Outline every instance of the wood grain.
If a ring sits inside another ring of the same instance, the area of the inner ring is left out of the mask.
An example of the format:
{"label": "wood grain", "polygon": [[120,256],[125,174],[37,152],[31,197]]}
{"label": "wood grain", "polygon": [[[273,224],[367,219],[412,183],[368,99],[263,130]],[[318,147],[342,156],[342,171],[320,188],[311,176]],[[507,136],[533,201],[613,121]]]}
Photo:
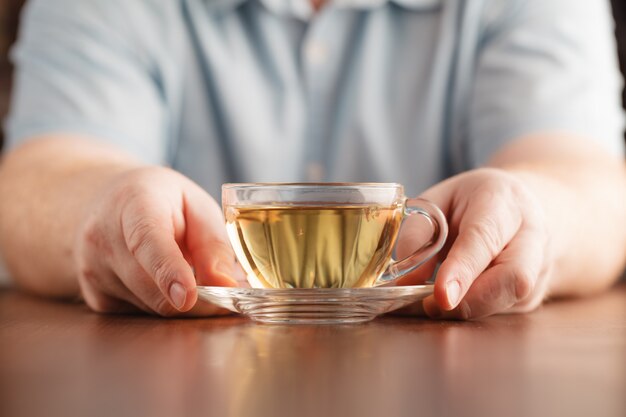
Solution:
{"label": "wood grain", "polygon": [[207,319],[161,319],[142,316],[105,316],[92,313],[83,306],[41,300],[11,291],[0,292],[0,416],[65,416],[507,416],[626,416],[626,285],[622,285],[605,294],[585,300],[554,302],[532,314],[499,316],[473,322],[439,322],[403,317],[388,317],[363,325],[337,326],[282,326],[258,325],[239,317]]}

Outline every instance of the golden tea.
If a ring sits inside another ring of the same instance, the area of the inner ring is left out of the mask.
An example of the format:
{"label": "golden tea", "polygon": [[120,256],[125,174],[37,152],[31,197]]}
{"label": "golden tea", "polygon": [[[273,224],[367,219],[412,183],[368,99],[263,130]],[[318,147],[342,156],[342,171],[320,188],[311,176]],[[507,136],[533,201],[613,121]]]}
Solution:
{"label": "golden tea", "polygon": [[257,206],[226,206],[225,211],[228,234],[238,258],[246,271],[253,286],[268,288],[347,288],[370,287],[387,267],[403,215],[403,206],[399,204],[388,207],[373,205],[313,205]]}

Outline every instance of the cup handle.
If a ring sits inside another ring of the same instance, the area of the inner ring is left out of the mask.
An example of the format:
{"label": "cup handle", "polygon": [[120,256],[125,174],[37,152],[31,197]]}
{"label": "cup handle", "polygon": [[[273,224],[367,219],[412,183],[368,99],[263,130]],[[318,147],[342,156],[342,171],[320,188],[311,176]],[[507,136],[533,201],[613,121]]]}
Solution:
{"label": "cup handle", "polygon": [[446,240],[448,232],[448,227],[445,216],[437,206],[427,200],[419,198],[406,199],[404,206],[404,218],[415,215],[421,215],[428,219],[432,227],[433,231],[431,238],[427,243],[405,258],[397,261],[392,260],[383,274],[375,282],[374,286],[378,286],[388,284],[393,282],[413,271],[431,258],[442,249]]}

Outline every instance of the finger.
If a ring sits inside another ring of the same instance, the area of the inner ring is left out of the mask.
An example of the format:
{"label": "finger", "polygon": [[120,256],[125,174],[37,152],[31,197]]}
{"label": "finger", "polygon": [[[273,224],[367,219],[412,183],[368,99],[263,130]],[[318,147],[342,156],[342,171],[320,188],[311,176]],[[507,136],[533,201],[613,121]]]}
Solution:
{"label": "finger", "polygon": [[519,210],[513,203],[513,199],[499,196],[492,192],[484,192],[475,197],[469,204],[459,225],[458,234],[438,272],[435,287],[435,298],[440,306],[445,310],[451,310],[456,307],[474,281],[491,263],[500,253],[520,228],[522,219]]}
{"label": "finger", "polygon": [[408,273],[398,280],[397,285],[401,286],[416,285],[420,285],[432,280],[434,278],[435,272],[440,261],[437,255],[422,265],[418,268]]}
{"label": "finger", "polygon": [[112,296],[98,289],[93,288],[91,285],[83,281],[81,284],[81,297],[87,306],[96,313],[117,314],[136,313],[144,311],[134,303],[127,300],[127,298],[132,299],[130,295],[121,297],[117,296]]}
{"label": "finger", "polygon": [[[404,259],[429,244],[432,236],[432,227],[423,216],[412,216],[405,219],[400,232],[396,247],[396,252],[398,260]],[[439,261],[439,257],[435,256],[419,267],[405,275],[399,280],[397,285],[412,285],[421,284],[432,278],[437,265]]]}
{"label": "finger", "polygon": [[205,242],[201,247],[195,248],[192,252],[192,257],[198,285],[225,286],[233,287],[238,286],[235,276],[235,269],[237,266],[234,255],[223,248],[221,243],[213,242]]}
{"label": "finger", "polygon": [[429,244],[433,236],[433,227],[431,221],[424,216],[417,216],[415,215],[406,217],[403,222],[398,237],[396,247],[396,254],[399,259],[405,258],[409,256],[417,250]]}
{"label": "finger", "polygon": [[179,313],[178,317],[179,316],[184,317],[202,317],[219,316],[230,315],[234,314],[232,311],[219,307],[211,303],[205,301],[199,298],[197,302],[192,309],[188,311],[183,313]]}
{"label": "finger", "polygon": [[83,297],[86,305],[94,312],[104,314],[133,314],[142,313],[143,311],[135,305],[114,297],[109,296],[103,293],[94,292],[92,293],[83,293]]}
{"label": "finger", "polygon": [[424,309],[427,315],[434,318],[446,318],[463,319],[478,318],[494,314],[510,311],[512,307],[532,296],[541,272],[544,261],[543,247],[537,234],[529,230],[522,230],[496,259],[490,267],[474,281],[464,298],[456,308],[451,311],[441,311],[434,299],[424,303]]}
{"label": "finger", "polygon": [[[456,233],[453,227],[450,226],[448,238],[442,249],[432,258],[427,261],[417,269],[408,273],[398,280],[398,285],[418,285],[434,281],[438,269],[442,262],[446,257],[450,249]],[[410,248],[409,240],[402,242],[402,250],[398,249],[398,254],[402,256],[408,256],[413,251],[421,249],[415,246]],[[416,244],[423,244],[422,241]]]}
{"label": "finger", "polygon": [[[79,269],[78,281],[81,293],[87,305],[95,311],[105,313],[130,312],[135,312],[139,311],[150,312],[150,309],[124,285],[114,271],[105,266],[101,265],[97,259],[94,260],[81,266]],[[129,309],[128,305],[135,306]],[[127,307],[122,307],[125,303]]]}
{"label": "finger", "polygon": [[186,190],[184,197],[184,209],[186,224],[186,243],[196,275],[197,282],[203,285],[238,286],[234,275],[236,264],[235,256],[228,239],[221,210],[214,200],[209,197],[204,191],[194,186]]}
{"label": "finger", "polygon": [[155,314],[164,317],[170,317],[175,316],[180,312],[163,293],[149,273],[144,269],[130,252],[126,251],[121,251],[116,256],[116,262],[113,263],[113,268],[115,273],[128,291],[137,299],[139,304],[143,306],[142,310],[151,314]]}
{"label": "finger", "polygon": [[175,233],[172,220],[161,214],[153,212],[149,214],[139,208],[122,213],[122,229],[124,240],[129,251],[155,283],[161,292],[174,307],[180,311],[186,311],[192,308],[197,299],[196,284],[192,269],[185,259],[175,239]]}
{"label": "finger", "polygon": [[[396,254],[398,260],[404,259],[425,246],[431,243],[432,235],[432,225],[430,221],[423,216],[411,216],[404,219],[399,235],[396,246]],[[408,273],[399,280],[397,285],[418,285],[433,279],[438,266],[444,259],[450,247],[450,243],[454,232],[453,225],[450,225],[449,236],[443,248],[433,257],[418,268]],[[437,205],[447,218],[449,208],[446,201],[450,199],[450,181],[444,181],[425,192],[421,196]]]}
{"label": "finger", "polygon": [[538,276],[533,286],[533,289],[528,297],[520,300],[507,311],[513,313],[528,313],[538,308],[548,297],[548,286],[553,269],[553,265],[544,261],[550,258],[550,254],[547,254],[546,251],[541,251],[544,258],[543,267],[539,272]]}
{"label": "finger", "polygon": [[131,254],[127,252],[125,256],[119,256],[114,266],[116,274],[121,277],[122,282],[126,285],[126,289],[131,292],[138,302],[146,307],[141,309],[151,314],[156,314],[163,317],[201,317],[227,314],[229,311],[209,303],[203,302],[200,299],[189,311],[181,312],[172,306],[159,289],[156,284]]}
{"label": "finger", "polygon": [[426,317],[426,314],[424,310],[423,305],[424,300],[421,300],[401,308],[393,311],[388,314],[394,315],[409,316]]}

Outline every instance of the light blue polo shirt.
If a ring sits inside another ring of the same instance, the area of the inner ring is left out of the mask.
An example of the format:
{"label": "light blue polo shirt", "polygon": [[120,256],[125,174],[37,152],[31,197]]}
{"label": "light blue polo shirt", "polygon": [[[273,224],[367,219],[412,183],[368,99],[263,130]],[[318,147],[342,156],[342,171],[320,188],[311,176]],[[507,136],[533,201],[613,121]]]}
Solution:
{"label": "light blue polo shirt", "polygon": [[412,196],[450,175],[482,165],[499,148],[518,137],[545,132],[564,132],[587,138],[617,155],[623,154],[623,116],[620,106],[621,77],[618,72],[609,2],[597,0],[347,0],[331,2],[315,15],[307,0],[33,0],[27,5],[13,58],[17,68],[13,102],[7,124],[8,148],[42,133],[73,133],[112,143],[148,163],[169,165],[193,179],[219,200],[221,183],[236,181],[370,181],[401,182]]}

